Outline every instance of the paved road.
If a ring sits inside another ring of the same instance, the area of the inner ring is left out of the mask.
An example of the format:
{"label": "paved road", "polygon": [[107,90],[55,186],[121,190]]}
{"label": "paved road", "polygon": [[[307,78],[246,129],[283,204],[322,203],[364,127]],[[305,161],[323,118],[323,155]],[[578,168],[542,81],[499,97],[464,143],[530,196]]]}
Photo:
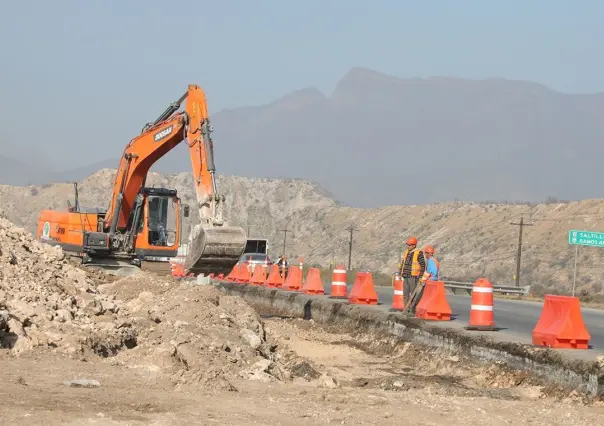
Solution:
{"label": "paved road", "polygon": [[[495,298],[494,305],[494,314],[496,325],[501,328],[500,331],[483,333],[498,339],[530,344],[532,331],[541,314],[542,303],[536,302],[508,300]],[[593,347],[589,350],[563,350],[561,351],[578,359],[594,360],[598,355],[604,355],[604,310],[581,308],[585,324],[591,336],[590,345]],[[452,309],[454,320],[445,322],[435,322],[438,326],[460,328],[467,325],[469,318],[470,302],[471,300],[469,296],[447,294],[447,299]],[[376,287],[380,305],[373,309],[389,310],[392,303],[392,287]],[[326,293],[331,292],[330,283],[324,283]],[[348,285],[348,292],[352,286]]]}

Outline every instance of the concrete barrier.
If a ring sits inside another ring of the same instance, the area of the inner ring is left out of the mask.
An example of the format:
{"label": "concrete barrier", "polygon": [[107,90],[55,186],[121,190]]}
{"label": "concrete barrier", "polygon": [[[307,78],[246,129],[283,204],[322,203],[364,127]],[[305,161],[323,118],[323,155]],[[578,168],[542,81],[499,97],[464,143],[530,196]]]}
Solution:
{"label": "concrete barrier", "polygon": [[339,330],[354,333],[360,329],[366,332],[399,337],[403,340],[439,348],[462,359],[466,357],[487,364],[503,362],[513,369],[527,371],[546,383],[555,384],[569,390],[575,390],[588,396],[595,397],[604,395],[604,369],[599,363],[568,359],[556,351],[510,342],[496,341],[484,336],[468,335],[459,330],[431,325],[424,321],[357,305],[350,305],[345,301],[337,300],[274,289],[213,281],[212,283],[223,291],[241,296],[261,314],[298,317],[312,320],[323,325],[332,325],[337,322]]}

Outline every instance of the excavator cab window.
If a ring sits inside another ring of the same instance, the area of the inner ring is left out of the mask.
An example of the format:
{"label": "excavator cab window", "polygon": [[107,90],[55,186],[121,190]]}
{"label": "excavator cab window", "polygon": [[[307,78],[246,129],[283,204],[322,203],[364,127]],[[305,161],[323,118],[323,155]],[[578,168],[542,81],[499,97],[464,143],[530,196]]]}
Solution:
{"label": "excavator cab window", "polygon": [[148,241],[151,246],[161,246],[165,247],[174,245],[176,241],[177,213],[177,201],[176,197],[168,196],[157,196],[151,195],[147,197],[148,207]]}

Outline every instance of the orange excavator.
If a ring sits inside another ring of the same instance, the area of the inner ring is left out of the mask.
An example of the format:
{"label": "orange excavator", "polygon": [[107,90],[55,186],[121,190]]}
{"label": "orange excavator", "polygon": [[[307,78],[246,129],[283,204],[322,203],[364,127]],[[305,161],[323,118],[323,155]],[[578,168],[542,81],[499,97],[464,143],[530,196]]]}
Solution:
{"label": "orange excavator", "polygon": [[[175,189],[144,187],[148,172],[154,163],[184,140],[188,143],[201,222],[194,227],[189,235],[185,263],[185,272],[194,274],[229,273],[245,249],[247,236],[242,228],[228,225],[223,218],[224,197],[216,192],[215,167],[210,123],[205,94],[198,85],[189,85],[186,93],[177,101],[173,103],[153,122],[145,125],[140,135],[131,140],[125,149],[116,174],[108,210],[82,211],[79,205],[76,186],[75,206],[69,206],[67,211],[42,210],[38,219],[37,238],[42,242],[60,246],[70,255],[80,257],[83,264],[111,270],[132,267],[139,268],[146,258],[175,257],[182,241],[182,217],[189,217],[189,206],[182,205]],[[184,111],[178,110],[186,99]]]}

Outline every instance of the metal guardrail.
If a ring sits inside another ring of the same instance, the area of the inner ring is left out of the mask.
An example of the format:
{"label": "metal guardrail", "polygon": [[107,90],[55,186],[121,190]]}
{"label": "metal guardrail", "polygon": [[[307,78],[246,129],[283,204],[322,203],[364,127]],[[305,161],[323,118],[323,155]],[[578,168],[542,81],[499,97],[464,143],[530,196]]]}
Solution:
{"label": "metal guardrail", "polygon": [[[529,295],[531,286],[529,285],[521,287],[511,286],[505,286],[501,285],[493,284],[493,292],[497,293],[506,294],[514,294],[526,296]],[[460,291],[464,291],[471,294],[474,283],[472,282],[461,282],[455,281],[443,280],[445,284],[445,288],[451,290],[455,294],[456,290]]]}

